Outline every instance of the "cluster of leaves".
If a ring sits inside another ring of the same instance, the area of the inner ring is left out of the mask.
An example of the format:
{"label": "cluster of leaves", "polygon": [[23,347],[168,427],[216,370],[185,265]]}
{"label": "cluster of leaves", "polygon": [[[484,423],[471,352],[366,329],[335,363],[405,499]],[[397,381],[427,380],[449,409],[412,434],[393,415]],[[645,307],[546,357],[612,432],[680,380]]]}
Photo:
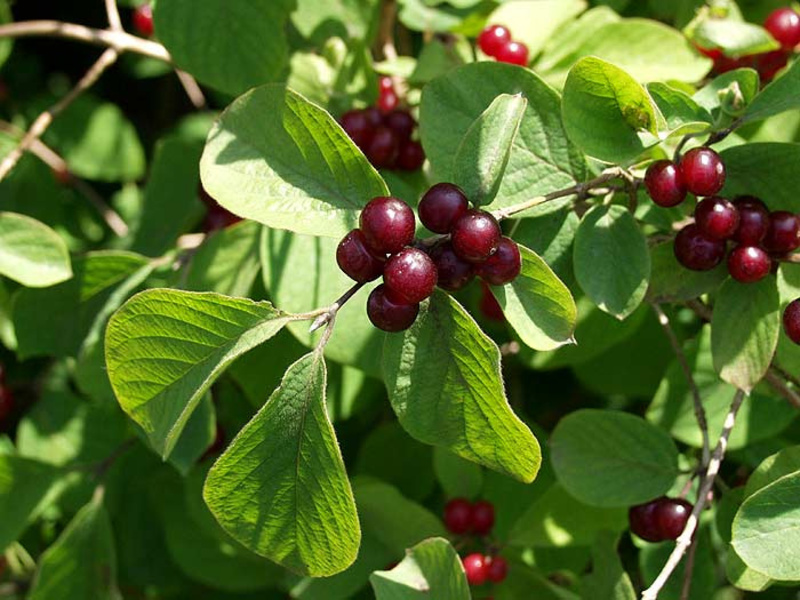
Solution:
{"label": "cluster of leaves", "polygon": [[[657,577],[672,547],[628,536],[627,508],[666,495],[696,497],[698,472],[710,467],[695,400],[700,396],[712,442],[720,438],[736,390],[749,394],[739,413],[713,502],[701,515],[688,570],[689,592],[682,591],[681,567],[660,598],[739,598],[743,590],[790,599],[800,581],[800,431],[796,424],[800,349],[780,334],[780,310],[800,295],[800,265],[790,261],[757,284],[741,286],[722,269],[699,273],[680,268],[670,239],[692,208],[660,209],[647,200],[639,179],[650,162],[670,156],[680,144],[713,137],[728,169],[724,195],[756,194],[774,209],[800,212],[794,181],[800,158],[800,65],[796,60],[768,86],[748,67],[709,78],[712,65],[692,44],[744,55],[770,51],[775,42],[757,25],[779,2],[591,2],[584,0],[341,0],[161,0],[154,5],[155,38],[223,111],[188,114],[170,64],[130,55],[102,92],[83,94],[53,124],[41,140],[66,160],[67,178],[30,153],[0,185],[0,342],[18,407],[0,426],[0,594],[37,600],[153,597],[388,599],[631,599]],[[522,273],[511,283],[490,289],[507,322],[490,321],[478,310],[480,290],[433,294],[410,330],[388,335],[373,328],[359,306],[332,304],[353,285],[335,266],[336,245],[371,198],[393,194],[414,207],[422,193],[439,180],[458,184],[479,207],[501,217],[522,248]],[[377,172],[336,121],[345,111],[375,103],[378,74],[394,76],[417,113],[427,164],[422,172]],[[0,39],[5,87],[0,154],[9,154],[33,119],[64,89],[59,79],[41,92],[49,68],[82,70],[84,47],[64,66],[50,44]],[[471,590],[439,515],[448,498],[491,500],[498,518],[490,542],[509,560],[509,577],[499,586]],[[530,50],[531,68],[475,59],[474,39],[487,22],[506,25]],[[205,236],[199,182],[210,197],[243,221]],[[127,235],[112,235],[97,200],[127,222]],[[96,16],[65,6],[60,16],[71,21]],[[51,18],[26,8],[19,3],[14,18]],[[320,318],[328,325],[313,334],[308,325]],[[0,0],[0,17],[9,22],[12,11]],[[139,85],[153,95],[127,97]]]}

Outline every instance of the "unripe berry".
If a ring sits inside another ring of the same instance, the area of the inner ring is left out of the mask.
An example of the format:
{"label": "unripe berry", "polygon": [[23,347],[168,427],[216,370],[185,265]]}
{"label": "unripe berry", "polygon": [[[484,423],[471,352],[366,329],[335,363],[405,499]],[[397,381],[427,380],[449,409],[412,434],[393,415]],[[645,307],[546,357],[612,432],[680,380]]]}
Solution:
{"label": "unripe berry", "polygon": [[456,535],[463,535],[470,532],[472,525],[472,505],[469,500],[462,498],[454,498],[445,505],[444,514],[444,523],[448,531]]}
{"label": "unripe berry", "polygon": [[788,211],[774,211],[769,216],[769,224],[766,236],[763,242],[764,248],[769,252],[777,254],[783,254],[794,251],[800,247],[800,217]]}
{"label": "unripe berry", "polygon": [[490,213],[475,209],[470,209],[454,223],[451,232],[451,239],[455,252],[462,258],[470,262],[479,263],[489,258],[496,250],[502,234],[500,227],[497,221]]}
{"label": "unripe berry", "polygon": [[403,201],[394,197],[378,197],[371,200],[362,211],[360,217],[360,227],[369,246],[376,252],[380,254],[390,254],[398,252],[413,241],[415,230],[415,216],[410,207]]}
{"label": "unripe berry", "polygon": [[683,157],[679,165],[685,185],[689,191],[698,196],[711,196],[716,194],[723,188],[726,177],[724,164],[721,158],[714,150],[704,147],[689,150]]}
{"label": "unripe berry", "polygon": [[520,274],[522,265],[520,251],[518,245],[510,238],[503,236],[499,242],[495,253],[477,267],[478,274],[485,281],[491,285],[500,286],[512,282]]}
{"label": "unripe berry", "polygon": [[772,262],[766,251],[759,247],[755,246],[739,246],[732,251],[728,258],[728,270],[731,276],[736,280],[742,283],[753,283],[759,281],[765,277],[771,272]]}
{"label": "unripe berry", "polygon": [[800,14],[791,8],[786,7],[777,9],[770,14],[765,21],[764,26],[767,31],[779,42],[784,50],[791,50],[800,43]]}
{"label": "unripe berry", "polygon": [[788,305],[784,312],[783,318],[784,330],[787,336],[796,344],[800,345],[800,299],[797,299]]}
{"label": "unripe berry", "polygon": [[370,249],[361,230],[357,229],[348,233],[342,240],[337,248],[336,255],[337,264],[344,273],[356,282],[363,283],[377,279],[383,273],[384,261],[374,251]]}
{"label": "unripe berry", "polygon": [[478,501],[472,505],[472,533],[480,536],[484,536],[489,534],[494,525],[495,519],[494,507],[489,501]]}
{"label": "unripe berry", "polygon": [[762,242],[766,235],[769,227],[769,212],[766,206],[760,199],[750,196],[742,196],[735,199],[733,204],[737,209],[739,213],[740,224],[733,237],[734,241],[741,245],[758,245]]}
{"label": "unripe berry", "polygon": [[482,585],[486,582],[488,574],[485,558],[481,553],[474,553],[467,556],[462,559],[463,566],[465,571],[468,583],[473,586],[478,586]]}
{"label": "unripe berry", "polygon": [[468,211],[468,201],[462,190],[458,186],[448,183],[440,183],[431,187],[422,198],[418,206],[418,210],[421,222],[429,230],[435,233],[445,234],[450,232],[455,222]]}
{"label": "unripe berry", "polygon": [[383,276],[387,291],[392,299],[409,304],[416,304],[429,297],[433,292],[437,282],[437,272],[434,262],[424,251],[416,248],[405,248],[390,258],[385,265]]}
{"label": "unripe berry", "polygon": [[419,304],[404,304],[398,303],[388,297],[385,285],[381,284],[371,292],[367,302],[367,315],[375,327],[388,332],[397,332],[405,330],[412,326],[419,313]]}
{"label": "unripe berry", "polygon": [[714,196],[705,199],[698,203],[695,209],[695,221],[700,232],[708,238],[716,240],[728,240],[735,234],[739,226],[739,213],[735,206],[728,200]]}
{"label": "unripe berry", "polygon": [[463,289],[467,285],[473,280],[475,273],[473,264],[461,259],[454,251],[450,242],[445,242],[438,245],[431,251],[430,255],[436,267],[438,275],[438,286],[443,289],[453,292]]}
{"label": "unripe berry", "polygon": [[691,270],[700,271],[711,270],[721,263],[725,255],[726,245],[723,241],[709,239],[700,232],[696,224],[690,224],[685,227],[677,234],[674,244],[674,252],[677,259],[683,266]]}
{"label": "unripe berry", "polygon": [[494,58],[500,49],[512,40],[511,35],[508,29],[500,25],[489,25],[481,32],[478,38],[478,45],[483,53]]}
{"label": "unripe berry", "polygon": [[673,207],[683,202],[687,195],[687,191],[681,171],[671,160],[660,160],[651,164],[646,171],[644,182],[649,196],[658,205],[664,207]]}
{"label": "unripe berry", "polygon": [[529,57],[528,47],[523,43],[514,41],[510,41],[498,49],[495,57],[498,62],[513,64],[521,66],[527,66]]}

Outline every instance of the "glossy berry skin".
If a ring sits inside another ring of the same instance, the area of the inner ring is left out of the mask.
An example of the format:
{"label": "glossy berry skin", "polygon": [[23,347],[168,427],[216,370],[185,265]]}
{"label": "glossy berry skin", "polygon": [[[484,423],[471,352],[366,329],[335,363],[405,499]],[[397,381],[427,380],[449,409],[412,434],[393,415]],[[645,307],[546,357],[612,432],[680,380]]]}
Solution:
{"label": "glossy berry skin", "polygon": [[739,226],[733,237],[734,241],[741,245],[758,245],[762,242],[766,235],[769,227],[769,212],[766,206],[760,199],[750,196],[743,196],[735,199],[733,203],[739,212],[740,222]]}
{"label": "glossy berry skin", "polygon": [[373,132],[374,128],[366,111],[358,110],[352,110],[343,114],[340,119],[341,126],[356,145],[363,150],[367,147],[373,136]]}
{"label": "glossy berry skin", "polygon": [[726,175],[724,164],[720,156],[711,148],[700,147],[688,151],[683,157],[679,165],[685,185],[689,191],[698,196],[711,196],[717,194],[724,186]]}
{"label": "glossy berry skin", "polygon": [[713,196],[703,200],[696,206],[694,215],[699,231],[708,238],[716,240],[727,240],[733,237],[739,226],[739,213],[735,206],[729,201],[719,197]]}
{"label": "glossy berry skin", "polygon": [[143,4],[135,9],[132,16],[132,20],[134,28],[139,34],[145,37],[150,37],[153,35],[154,31],[152,8],[149,4]]}
{"label": "glossy berry skin", "polygon": [[453,498],[445,505],[444,514],[444,523],[448,531],[456,535],[463,535],[469,533],[472,526],[472,505],[469,500],[462,498]]}
{"label": "glossy berry skin", "polygon": [[433,293],[438,279],[436,267],[432,259],[422,250],[415,248],[405,248],[390,258],[385,265],[383,275],[385,285],[391,298],[397,301],[409,304],[416,304],[427,298]]}
{"label": "glossy berry skin", "polygon": [[797,299],[788,305],[784,312],[783,318],[784,330],[787,336],[796,344],[800,345],[800,299]]}
{"label": "glossy berry skin", "polygon": [[503,46],[499,48],[495,55],[496,61],[523,66],[527,66],[529,57],[529,52],[527,46],[523,43],[514,41],[510,41]]}
{"label": "glossy berry skin", "polygon": [[800,15],[791,8],[785,7],[774,11],[765,19],[764,27],[781,45],[784,50],[791,50],[800,43]]}
{"label": "glossy berry skin", "polygon": [[670,160],[660,160],[651,164],[646,171],[644,182],[649,196],[660,207],[673,207],[683,202],[687,195],[687,191],[681,170]]}
{"label": "glossy berry skin", "polygon": [[482,279],[491,285],[501,286],[511,282],[521,273],[521,257],[518,245],[511,239],[505,236],[500,239],[496,252],[485,261],[478,266],[478,273]]}
{"label": "glossy berry skin", "polygon": [[739,246],[732,251],[728,258],[728,270],[731,276],[736,280],[742,283],[753,283],[759,281],[765,277],[771,272],[772,262],[766,251],[759,247],[755,246]]}
{"label": "glossy berry skin", "polygon": [[466,575],[468,583],[473,586],[479,586],[484,584],[487,580],[488,575],[485,557],[479,553],[473,553],[463,558],[462,562]]}
{"label": "glossy berry skin", "polygon": [[448,183],[440,183],[431,187],[422,198],[418,206],[418,210],[421,222],[429,230],[435,233],[445,234],[450,232],[455,222],[466,213],[469,207],[467,198],[458,186]]}
{"label": "glossy berry skin", "polygon": [[700,232],[696,224],[690,224],[685,227],[677,234],[674,244],[674,252],[677,259],[683,266],[691,270],[700,271],[711,270],[721,263],[725,255],[726,245],[723,241],[709,239]]}
{"label": "glossy berry skin", "polygon": [[794,251],[800,247],[800,217],[788,211],[774,211],[769,216],[769,224],[767,232],[763,242],[764,248],[769,252],[777,254],[783,254]]}
{"label": "glossy berry skin", "polygon": [[453,292],[463,289],[467,285],[474,279],[475,273],[474,265],[460,258],[454,251],[450,242],[445,242],[437,246],[431,251],[430,255],[436,267],[438,275],[438,286],[445,290]]}
{"label": "glossy berry skin", "polygon": [[484,501],[478,501],[472,505],[472,533],[480,536],[484,536],[489,534],[494,525],[495,519],[494,507],[490,502]]}
{"label": "glossy berry skin", "polygon": [[416,141],[410,140],[401,144],[397,158],[396,163],[397,168],[407,171],[416,171],[423,167],[425,159],[425,154],[422,145]]}
{"label": "glossy berry skin", "polygon": [[385,116],[384,123],[388,128],[394,131],[398,138],[402,141],[409,140],[416,126],[416,121],[407,110],[396,109]]}
{"label": "glossy berry skin", "polygon": [[378,197],[371,200],[362,211],[360,217],[360,228],[364,235],[367,243],[373,250],[380,254],[390,254],[398,252],[413,241],[415,230],[415,217],[411,208],[403,200],[391,197]]}
{"label": "glossy berry skin", "polygon": [[494,58],[500,49],[512,40],[511,34],[508,29],[500,25],[489,25],[481,32],[477,40],[479,47],[483,53]]}
{"label": "glossy berry skin", "polygon": [[658,505],[661,499],[647,502],[647,503],[631,507],[628,514],[629,524],[631,532],[643,540],[650,542],[659,542],[664,540],[656,519],[656,513]]}
{"label": "glossy berry skin", "polygon": [[503,557],[495,556],[490,558],[487,568],[487,578],[493,583],[501,583],[506,579],[508,571],[508,563]]}
{"label": "glossy berry skin", "polygon": [[399,141],[397,136],[390,128],[383,126],[379,126],[373,131],[371,139],[367,143],[364,149],[364,152],[371,164],[377,168],[390,168],[394,166],[397,159],[400,147]]}
{"label": "glossy berry skin", "polygon": [[377,105],[380,111],[385,114],[389,113],[397,107],[399,101],[393,85],[392,79],[389,77],[381,77],[379,81],[379,95]]}
{"label": "glossy berry skin", "polygon": [[384,331],[391,332],[397,332],[405,330],[412,326],[419,313],[419,304],[401,304],[389,299],[385,285],[381,284],[371,292],[367,302],[367,315],[374,326]]}
{"label": "glossy berry skin", "polygon": [[8,387],[4,385],[0,385],[0,427],[3,421],[12,413],[15,406],[15,402],[13,394]]}
{"label": "glossy berry skin", "polygon": [[683,499],[675,498],[662,498],[656,502],[655,514],[656,526],[660,535],[662,540],[676,540],[683,531],[685,527],[693,508],[691,504]]}
{"label": "glossy berry skin", "polygon": [[356,282],[363,283],[377,279],[383,272],[384,262],[380,256],[370,249],[361,230],[356,229],[350,232],[345,236],[337,247],[336,258],[338,266],[345,274]]}
{"label": "glossy berry skin", "polygon": [[475,263],[481,263],[490,257],[496,250],[502,234],[498,222],[490,213],[475,209],[471,209],[454,222],[451,232],[451,240],[455,251],[462,259]]}

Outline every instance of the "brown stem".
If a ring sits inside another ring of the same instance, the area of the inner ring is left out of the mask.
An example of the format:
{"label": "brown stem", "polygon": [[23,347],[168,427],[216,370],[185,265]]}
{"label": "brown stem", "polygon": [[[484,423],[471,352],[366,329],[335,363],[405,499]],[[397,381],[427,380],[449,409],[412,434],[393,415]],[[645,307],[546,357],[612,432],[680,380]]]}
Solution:
{"label": "brown stem", "polygon": [[335,319],[338,312],[365,284],[363,283],[356,283],[329,307],[322,313],[317,316],[310,327],[309,332],[310,334],[326,325],[331,325]]}

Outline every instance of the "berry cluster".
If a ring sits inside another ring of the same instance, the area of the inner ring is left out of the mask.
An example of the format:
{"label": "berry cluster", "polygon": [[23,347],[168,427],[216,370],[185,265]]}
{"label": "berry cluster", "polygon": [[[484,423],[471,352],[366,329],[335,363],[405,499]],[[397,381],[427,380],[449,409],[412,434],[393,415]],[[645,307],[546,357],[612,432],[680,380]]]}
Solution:
{"label": "berry cluster", "polygon": [[154,31],[152,7],[149,3],[145,3],[135,8],[135,9],[132,15],[132,21],[134,29],[141,35],[148,38],[153,36]]}
{"label": "berry cluster", "polygon": [[376,168],[414,171],[421,168],[425,160],[425,155],[421,144],[412,138],[417,126],[416,121],[408,110],[398,108],[398,99],[391,78],[383,76],[380,80],[380,91],[377,105],[361,110],[354,109],[343,114],[340,119],[340,125]]}
{"label": "berry cluster", "polygon": [[521,66],[527,66],[529,58],[529,52],[528,48],[524,43],[513,40],[510,32],[507,28],[500,25],[488,25],[480,34],[478,38],[478,45],[482,52],[487,55],[494,58],[499,62],[509,63]]}
{"label": "berry cluster", "polygon": [[489,212],[471,208],[462,190],[453,184],[440,183],[429,189],[420,201],[418,209],[421,222],[429,231],[443,235],[424,241],[414,239],[416,226],[414,212],[405,202],[393,197],[378,197],[371,200],[360,214],[360,228],[349,232],[338,245],[336,256],[338,265],[343,272],[356,282],[365,283],[383,276],[383,283],[374,289],[368,299],[367,312],[372,324],[385,331],[396,332],[409,328],[416,320],[420,303],[432,294],[436,286],[448,291],[456,291],[465,287],[477,275],[490,285],[503,285],[514,280],[521,271],[521,258],[519,248],[513,240],[503,236],[498,222]]}
{"label": "berry cluster", "polygon": [[[470,535],[481,537],[489,535],[494,525],[495,517],[493,504],[486,501],[478,501],[473,503],[463,498],[454,498],[447,503],[444,510],[444,522],[447,529],[452,533],[459,536]],[[470,585],[479,586],[484,584],[488,581],[494,583],[501,583],[507,577],[508,565],[504,558],[493,553],[473,552],[462,558],[462,562],[468,581]]]}
{"label": "berry cluster", "polygon": [[686,525],[693,508],[691,504],[682,499],[662,497],[641,505],[634,506],[629,509],[629,523],[631,531],[643,540],[651,542],[659,542],[677,539],[683,531]]}
{"label": "berry cluster", "polygon": [[1,364],[0,366],[0,431],[4,430],[8,420],[14,410],[16,404],[14,396],[10,389],[6,384],[5,377],[5,370]]}
{"label": "berry cluster", "polygon": [[759,72],[762,82],[770,82],[788,63],[789,59],[800,43],[800,15],[794,9],[787,7],[774,10],[767,18],[764,23],[764,27],[781,46],[779,50],[733,58],[725,56],[722,50],[718,48],[712,49],[697,47],[701,53],[714,61],[713,73],[719,74],[740,68],[752,68]]}

